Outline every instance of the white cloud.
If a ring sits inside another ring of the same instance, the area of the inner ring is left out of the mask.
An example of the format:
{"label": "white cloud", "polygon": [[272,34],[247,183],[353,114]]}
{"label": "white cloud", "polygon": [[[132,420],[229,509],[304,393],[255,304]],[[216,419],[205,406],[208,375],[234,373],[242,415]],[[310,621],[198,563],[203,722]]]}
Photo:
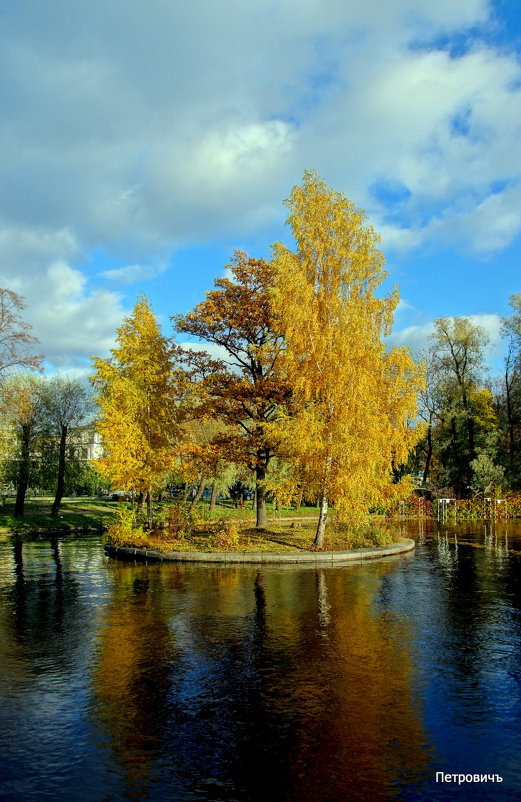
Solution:
{"label": "white cloud", "polygon": [[[56,360],[70,349],[71,359],[108,347],[110,328],[121,321],[122,298],[92,283],[87,258],[95,248],[117,255],[126,266],[104,272],[103,278],[123,286],[159,275],[159,265],[177,246],[255,234],[281,224],[286,214],[281,202],[307,166],[316,168],[326,181],[366,208],[387,249],[408,250],[430,243],[469,247],[480,253],[501,249],[511,243],[521,230],[521,165],[515,157],[521,137],[521,68],[516,55],[472,38],[481,25],[489,32],[495,25],[487,0],[440,0],[436,4],[411,0],[323,0],[193,2],[189,5],[156,0],[143,3],[56,0],[48,5],[19,0],[5,12],[0,37],[0,279],[27,297],[31,319],[39,326],[42,346]],[[458,57],[432,43],[442,37],[466,43]],[[386,193],[388,186],[404,188],[398,200]]]}
{"label": "white cloud", "polygon": [[180,347],[186,350],[190,350],[196,352],[205,352],[209,354],[211,358],[218,360],[222,360],[226,362],[230,361],[230,355],[224,347],[213,343],[191,342],[190,341],[179,343]]}
{"label": "white cloud", "polygon": [[[431,342],[430,338],[434,330],[434,320],[420,325],[412,325],[399,330],[395,330],[387,339],[388,345],[393,346],[401,345],[410,348],[412,353],[417,357],[429,348]],[[482,328],[488,341],[486,349],[486,359],[492,365],[501,358],[503,351],[501,336],[501,319],[499,315],[493,314],[468,315],[469,320],[474,324]]]}
{"label": "white cloud", "polygon": [[118,268],[102,271],[101,275],[109,280],[122,285],[130,285],[140,281],[149,281],[161,274],[167,269],[168,264],[149,265],[149,266],[137,264],[128,265]]}

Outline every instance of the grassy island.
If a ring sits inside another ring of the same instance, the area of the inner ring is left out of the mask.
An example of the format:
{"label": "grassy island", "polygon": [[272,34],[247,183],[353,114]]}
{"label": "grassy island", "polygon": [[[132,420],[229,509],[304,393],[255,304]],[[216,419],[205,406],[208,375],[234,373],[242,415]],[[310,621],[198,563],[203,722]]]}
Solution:
{"label": "grassy island", "polygon": [[[142,526],[135,526],[131,509],[123,507],[119,509],[116,520],[108,529],[104,539],[109,545],[155,550],[165,553],[171,551],[196,552],[272,552],[276,553],[317,550],[313,543],[317,517],[312,508],[302,508],[297,512],[293,510],[283,510],[270,518],[266,527],[257,528],[251,511],[226,509],[218,511],[214,517],[207,516],[203,521],[199,510],[194,514],[190,509],[179,506],[165,507],[162,515],[153,529],[148,530]],[[399,539],[397,532],[385,524],[382,519],[376,518],[365,526],[349,527],[332,518],[328,526],[324,543],[320,550],[329,551],[340,551],[393,544]]]}

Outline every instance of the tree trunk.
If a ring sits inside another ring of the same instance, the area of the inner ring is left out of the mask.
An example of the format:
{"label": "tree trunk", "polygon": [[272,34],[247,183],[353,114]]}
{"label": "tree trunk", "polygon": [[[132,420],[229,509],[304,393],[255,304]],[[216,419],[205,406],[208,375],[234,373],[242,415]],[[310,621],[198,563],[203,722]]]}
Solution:
{"label": "tree trunk", "polygon": [[257,505],[257,492],[255,489],[254,494],[252,501],[252,510],[255,510]]}
{"label": "tree trunk", "polygon": [[429,423],[427,431],[427,452],[426,456],[424,472],[423,473],[422,484],[426,485],[429,474],[430,467],[430,463],[432,456],[433,451],[432,436],[432,427],[430,423]]}
{"label": "tree trunk", "polygon": [[147,520],[148,526],[151,531],[153,523],[152,506],[152,491],[150,486],[147,491],[146,497],[147,507]]}
{"label": "tree trunk", "polygon": [[189,490],[189,486],[188,482],[185,482],[185,485],[183,495],[183,504],[186,504],[188,498]]}
{"label": "tree trunk", "polygon": [[320,506],[319,518],[315,537],[313,545],[319,549],[323,548],[324,542],[326,525],[327,521],[329,486],[332,461],[332,457],[329,453],[326,458],[326,462],[322,496]]}
{"label": "tree trunk", "polygon": [[511,387],[509,380],[508,368],[505,372],[506,409],[509,447],[509,471],[511,479],[512,476],[514,465],[515,446],[514,427],[514,417],[512,408]]}
{"label": "tree trunk", "polygon": [[466,392],[462,387],[462,402],[465,413],[469,450],[469,457],[468,461],[469,463],[476,458],[475,439],[475,426],[474,421],[469,404]]}
{"label": "tree trunk", "polygon": [[268,522],[267,513],[266,498],[265,475],[265,469],[261,466],[256,466],[256,497],[257,501],[256,516],[256,528],[266,528]]}
{"label": "tree trunk", "polygon": [[21,458],[19,468],[17,490],[14,515],[17,517],[23,517],[24,511],[25,498],[29,481],[30,453],[30,431],[28,426],[22,426],[21,453]]}
{"label": "tree trunk", "polygon": [[315,537],[313,545],[317,548],[323,548],[324,542],[328,508],[328,500],[327,491],[324,491],[321,501],[320,506],[319,518]]}
{"label": "tree trunk", "polygon": [[140,491],[137,497],[137,513],[138,515],[143,513],[145,497],[144,491]]}
{"label": "tree trunk", "polygon": [[66,461],[66,450],[68,430],[67,425],[62,425],[61,430],[58,471],[57,488],[54,501],[52,506],[51,515],[56,517],[58,514],[60,506],[64,493],[64,484]]}
{"label": "tree trunk", "polygon": [[302,506],[303,494],[303,489],[301,488],[299,492],[299,494],[295,502],[295,511],[298,512],[300,511],[300,507]]}
{"label": "tree trunk", "polygon": [[199,486],[195,496],[194,497],[190,505],[190,509],[193,509],[196,505],[200,499],[205,488],[206,480],[202,479]]}
{"label": "tree trunk", "polygon": [[216,507],[217,493],[217,482],[214,480],[211,491],[211,497],[210,501],[209,512],[213,512],[214,511]]}

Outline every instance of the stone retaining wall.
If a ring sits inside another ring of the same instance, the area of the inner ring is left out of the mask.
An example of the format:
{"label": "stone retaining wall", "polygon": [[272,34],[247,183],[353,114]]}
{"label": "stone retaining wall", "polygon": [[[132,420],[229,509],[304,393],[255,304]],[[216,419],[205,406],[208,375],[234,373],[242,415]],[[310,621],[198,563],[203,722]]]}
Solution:
{"label": "stone retaining wall", "polygon": [[164,553],[155,550],[151,550],[105,545],[105,553],[114,559],[153,562],[186,562],[209,563],[284,563],[331,564],[380,558],[411,551],[415,546],[415,540],[406,538],[402,541],[392,545],[344,551],[290,552],[281,553],[259,552],[216,553],[202,552],[185,552],[175,551]]}

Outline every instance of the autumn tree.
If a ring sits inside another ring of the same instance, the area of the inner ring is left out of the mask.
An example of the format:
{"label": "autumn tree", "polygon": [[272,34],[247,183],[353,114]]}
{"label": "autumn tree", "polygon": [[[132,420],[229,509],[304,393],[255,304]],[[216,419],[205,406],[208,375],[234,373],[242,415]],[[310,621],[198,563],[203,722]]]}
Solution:
{"label": "autumn tree", "polygon": [[21,313],[25,308],[25,304],[21,296],[11,290],[4,288],[0,288],[0,375],[11,368],[18,367],[41,370],[43,356],[34,354],[32,348],[38,341],[31,333],[31,326],[23,320]]}
{"label": "autumn tree", "polygon": [[44,421],[41,400],[41,379],[27,374],[15,374],[7,379],[2,383],[0,401],[2,413],[9,427],[13,429],[16,439],[16,447],[15,458],[11,460],[12,476],[16,488],[15,517],[23,517],[24,511],[25,499],[32,471],[32,466],[35,456],[35,447],[42,432]]}
{"label": "autumn tree", "polygon": [[152,493],[174,463],[176,447],[180,434],[181,408],[179,404],[181,381],[175,362],[175,352],[168,340],[164,337],[147,298],[141,295],[131,315],[125,318],[121,327],[117,331],[116,344],[109,359],[92,358],[96,371],[91,380],[95,388],[99,412],[97,428],[102,436],[105,454],[97,463],[97,468],[114,486],[144,494],[147,499],[148,524],[152,526]]}
{"label": "autumn tree", "polygon": [[211,488],[210,511],[215,509],[218,489],[227,486],[221,479],[222,474],[229,472],[230,463],[228,459],[229,445],[233,432],[218,419],[201,417],[197,417],[197,407],[194,407],[192,418],[184,424],[183,429],[185,440],[179,451],[181,462],[181,472],[186,483],[196,483],[197,489],[191,503],[192,508],[196,506],[207,486]]}
{"label": "autumn tree", "polygon": [[257,504],[256,525],[261,528],[267,526],[266,493],[266,477],[270,462],[277,451],[280,437],[274,427],[280,408],[289,396],[288,386],[282,379],[280,371],[280,357],[283,344],[283,337],[272,315],[269,295],[273,279],[273,271],[270,263],[263,259],[255,259],[243,252],[236,251],[229,266],[230,277],[216,279],[215,287],[193,311],[173,318],[177,332],[188,334],[222,349],[223,356],[212,357],[207,353],[192,353],[191,359],[201,376],[201,414],[218,418],[236,432],[228,440],[230,461],[247,465],[255,475]]}
{"label": "autumn tree", "polygon": [[85,388],[78,380],[55,375],[42,385],[40,393],[42,406],[48,433],[58,444],[57,486],[51,512],[54,517],[58,515],[65,488],[65,473],[71,443],[70,439],[75,430],[84,420],[89,413],[91,406],[90,398]]}
{"label": "autumn tree", "polygon": [[280,319],[286,344],[284,365],[289,383],[301,400],[299,413],[286,422],[292,448],[308,476],[313,476],[321,502],[315,545],[323,547],[328,505],[332,499],[338,511],[353,520],[361,520],[369,507],[390,491],[390,473],[393,466],[405,461],[419,434],[411,424],[416,410],[416,394],[422,383],[421,371],[404,348],[386,350],[381,338],[390,332],[398,295],[396,289],[381,299],[374,294],[386,277],[384,258],[377,246],[380,239],[367,223],[364,214],[345,197],[326,186],[315,173],[307,171],[302,184],[295,187],[286,203],[290,211],[288,222],[296,242],[295,252],[278,242],[274,247],[274,265],[276,272],[273,296],[274,314]]}

